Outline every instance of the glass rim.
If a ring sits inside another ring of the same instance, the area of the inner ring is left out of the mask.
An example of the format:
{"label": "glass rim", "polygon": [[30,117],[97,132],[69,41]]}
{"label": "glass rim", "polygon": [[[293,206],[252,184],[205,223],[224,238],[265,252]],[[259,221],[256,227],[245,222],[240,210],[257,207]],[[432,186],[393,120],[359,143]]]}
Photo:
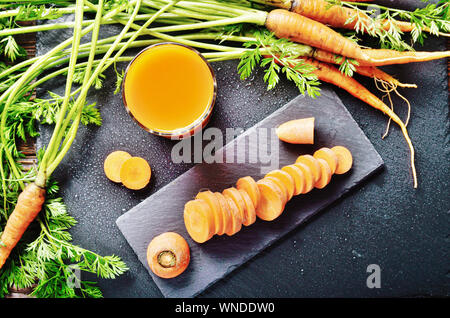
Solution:
{"label": "glass rim", "polygon": [[[199,129],[203,128],[203,123],[208,120],[214,107],[217,95],[217,83],[215,74],[210,64],[202,54],[197,50],[187,45],[180,43],[167,41],[169,42],[163,42],[150,45],[140,51],[128,64],[125,70],[121,86],[122,90],[122,99],[126,110],[130,117],[143,129],[148,132],[159,136],[168,137],[173,137],[182,138],[193,135]],[[177,45],[189,49],[198,55],[208,67],[213,80],[213,95],[211,101],[201,116],[192,123],[185,127],[173,130],[164,130],[146,127],[132,113],[127,103],[125,95],[125,83],[128,72],[133,63],[145,52],[161,45]]]}

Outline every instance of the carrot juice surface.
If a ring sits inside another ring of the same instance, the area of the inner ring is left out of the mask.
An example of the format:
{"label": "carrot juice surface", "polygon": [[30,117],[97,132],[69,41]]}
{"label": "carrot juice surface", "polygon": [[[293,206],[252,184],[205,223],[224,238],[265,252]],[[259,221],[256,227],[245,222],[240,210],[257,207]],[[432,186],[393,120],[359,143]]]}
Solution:
{"label": "carrot juice surface", "polygon": [[213,72],[209,65],[197,51],[179,44],[166,43],[152,46],[141,52],[129,65],[124,81],[123,89],[124,101],[131,115],[145,128],[153,132],[167,134],[191,130],[208,120],[215,97],[215,80]]}

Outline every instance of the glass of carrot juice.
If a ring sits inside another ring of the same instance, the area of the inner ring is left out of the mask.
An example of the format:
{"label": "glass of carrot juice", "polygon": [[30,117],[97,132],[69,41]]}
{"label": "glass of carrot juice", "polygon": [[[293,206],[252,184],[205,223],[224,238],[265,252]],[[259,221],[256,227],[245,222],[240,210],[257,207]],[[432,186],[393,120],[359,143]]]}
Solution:
{"label": "glass of carrot juice", "polygon": [[204,57],[196,50],[185,45],[170,42],[166,42],[150,46],[143,50],[131,61],[126,70],[122,85],[123,100],[127,111],[138,124],[148,132],[164,137],[177,139],[191,136],[208,123],[215,102],[217,91],[217,86],[215,76],[211,67]]}

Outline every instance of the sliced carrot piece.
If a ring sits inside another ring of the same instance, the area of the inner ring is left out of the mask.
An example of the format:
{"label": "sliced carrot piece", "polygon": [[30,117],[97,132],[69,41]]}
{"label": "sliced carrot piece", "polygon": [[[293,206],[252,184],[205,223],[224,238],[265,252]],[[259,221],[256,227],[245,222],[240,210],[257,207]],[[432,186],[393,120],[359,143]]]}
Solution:
{"label": "sliced carrot piece", "polygon": [[286,204],[288,200],[289,195],[288,191],[283,182],[279,179],[273,176],[265,176],[264,179],[266,180],[270,180],[272,181],[280,188],[282,195],[283,204]]}
{"label": "sliced carrot piece", "polygon": [[303,173],[305,185],[304,190],[303,188],[302,194],[306,193],[312,190],[314,186],[314,178],[310,168],[304,164],[302,163],[295,163],[294,166],[298,167]]}
{"label": "sliced carrot piece", "polygon": [[231,225],[228,232],[225,233],[230,236],[235,234],[241,230],[242,226],[242,218],[239,209],[234,201],[230,198],[225,196],[226,202],[227,200],[229,210],[231,214],[231,221],[230,223]]}
{"label": "sliced carrot piece", "polygon": [[336,146],[330,149],[336,154],[336,155],[338,159],[338,163],[337,168],[335,172],[335,174],[343,174],[347,172],[351,169],[353,161],[352,155],[350,151],[346,148],[342,146]]}
{"label": "sliced carrot piece", "polygon": [[107,156],[104,162],[104,170],[106,177],[110,180],[114,182],[119,183],[121,182],[120,175],[120,171],[122,166],[124,162],[132,157],[128,152],[122,151],[114,151]]}
{"label": "sliced carrot piece", "polygon": [[297,167],[293,165],[289,165],[288,166],[284,166],[281,170],[286,172],[287,173],[294,179],[294,195],[297,195],[301,193],[305,190],[305,177],[303,176],[303,172]]}
{"label": "sliced carrot piece", "polygon": [[256,215],[261,219],[267,221],[271,221],[277,218],[283,212],[284,206],[282,198],[283,197],[282,190],[272,181],[268,179],[263,179],[256,182],[260,192],[260,199],[256,208]]}
{"label": "sliced carrot piece", "polygon": [[286,122],[282,124],[276,129],[276,133],[279,139],[286,142],[294,144],[314,144],[314,117],[310,118],[306,118],[293,120]]}
{"label": "sliced carrot piece", "polygon": [[312,173],[314,178],[314,182],[317,182],[320,178],[320,167],[315,158],[311,155],[302,155],[297,158],[296,163],[302,163],[309,167]]}
{"label": "sliced carrot piece", "polygon": [[211,209],[214,217],[215,223],[215,225],[214,234],[216,234],[223,229],[223,216],[221,211],[221,207],[219,201],[213,192],[212,192],[208,190],[207,191],[199,192],[195,198],[204,200],[209,206]]}
{"label": "sliced carrot piece", "polygon": [[279,179],[284,185],[288,193],[288,200],[289,200],[293,197],[295,188],[295,182],[292,176],[288,173],[282,170],[275,170],[270,172],[265,176],[272,176]]}
{"label": "sliced carrot piece", "polygon": [[218,235],[222,235],[226,233],[231,228],[232,218],[231,212],[229,210],[228,204],[226,199],[221,193],[217,192],[214,193],[218,200],[221,207],[221,212],[223,219],[223,226],[221,230],[217,232]]}
{"label": "sliced carrot piece", "polygon": [[232,199],[238,208],[242,220],[244,219],[245,213],[245,204],[242,197],[240,193],[236,188],[232,187],[222,190],[222,194],[226,197]]}
{"label": "sliced carrot piece", "polygon": [[243,190],[247,192],[249,195],[255,207],[256,207],[259,201],[260,195],[259,190],[254,179],[250,176],[246,176],[246,177],[241,178],[237,181],[236,185],[237,189]]}
{"label": "sliced carrot piece", "polygon": [[245,205],[245,211],[244,218],[242,223],[244,226],[248,226],[252,224],[256,221],[256,212],[255,207],[250,197],[246,191],[242,190],[238,190],[240,193],[244,201]]}
{"label": "sliced carrot piece", "polygon": [[313,156],[314,158],[318,159],[320,158],[326,160],[333,174],[335,173],[338,163],[338,158],[335,152],[328,148],[324,147],[316,151]]}
{"label": "sliced carrot piece", "polygon": [[120,179],[123,185],[128,188],[134,190],[139,190],[144,188],[149,183],[151,176],[151,169],[148,163],[145,159],[138,157],[132,157],[125,161],[122,165],[120,172]]}
{"label": "sliced carrot piece", "polygon": [[321,176],[319,180],[314,184],[315,188],[321,189],[325,187],[330,182],[332,174],[331,171],[331,169],[328,164],[324,159],[319,158],[317,160],[320,166],[321,170]]}
{"label": "sliced carrot piece", "polygon": [[208,204],[204,201],[200,199],[195,199],[197,200],[192,200],[186,203],[184,209],[184,220],[186,228],[189,234],[193,240],[199,243],[205,242],[211,238],[214,234],[215,224],[214,217],[210,208]]}

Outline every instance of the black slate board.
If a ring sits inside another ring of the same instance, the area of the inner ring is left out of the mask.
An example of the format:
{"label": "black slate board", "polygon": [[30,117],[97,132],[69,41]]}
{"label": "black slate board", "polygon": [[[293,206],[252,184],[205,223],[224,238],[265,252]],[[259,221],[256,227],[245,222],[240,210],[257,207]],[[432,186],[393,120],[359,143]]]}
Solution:
{"label": "black slate board", "polygon": [[[233,160],[222,163],[200,163],[117,219],[116,223],[140,260],[152,276],[164,296],[169,297],[194,297],[215,282],[223,277],[338,198],[379,169],[383,164],[381,158],[346,109],[335,93],[330,90],[324,90],[319,98],[312,100],[299,96],[226,145],[218,158],[230,157],[225,154],[231,151]],[[185,203],[193,198],[202,189],[208,188],[213,191],[220,191],[234,184],[239,177],[250,175],[256,179],[262,178],[267,170],[274,169],[293,163],[300,154],[311,153],[322,146],[346,145],[354,156],[354,166],[349,174],[333,177],[332,181],[325,189],[319,190],[315,189],[306,195],[298,196],[288,203],[282,215],[273,222],[258,221],[250,227],[242,229],[239,233],[231,237],[225,236],[220,237],[216,236],[204,244],[197,244],[189,236],[185,228],[183,218],[183,208]],[[167,231],[177,232],[187,239],[191,252],[191,264],[183,274],[176,278],[168,280],[159,278],[150,271],[146,259],[146,247],[153,237]],[[306,146],[272,143],[278,140],[273,128],[290,119],[312,117],[316,118],[314,146]],[[256,164],[249,163],[250,154],[256,154],[259,146],[269,150],[279,162],[270,164],[270,168]],[[244,145],[246,153],[245,163],[237,163],[237,143]],[[265,133],[270,136],[267,140],[260,138]]]}
{"label": "black slate board", "polygon": [[[450,296],[448,264],[450,253],[449,219],[450,203],[450,165],[442,164],[450,161],[450,119],[448,97],[447,60],[439,60],[382,68],[403,82],[417,84],[419,89],[400,89],[401,93],[411,101],[412,115],[408,129],[416,149],[416,163],[419,180],[419,189],[413,189],[408,158],[409,154],[401,132],[393,124],[388,138],[381,140],[387,120],[385,116],[342,90],[333,88],[382,157],[386,168],[357,187],[342,200],[337,200],[316,217],[310,219],[235,271],[206,290],[198,297],[389,297]],[[54,174],[61,186],[61,193],[70,212],[79,222],[70,231],[75,243],[103,255],[117,254],[125,261],[130,269],[127,273],[114,280],[103,279],[83,273],[82,278],[97,282],[105,297],[162,297],[161,293],[115,224],[116,218],[170,182],[193,166],[189,164],[174,165],[170,161],[171,142],[148,134],[137,126],[125,113],[120,96],[113,94],[115,83],[114,73],[108,70],[102,91],[91,91],[89,99],[102,109],[103,127],[81,127],[73,147]],[[227,127],[250,128],[298,95],[295,85],[283,79],[273,91],[267,91],[262,79],[264,74],[258,69],[254,77],[244,82],[238,78],[236,61],[212,63],[219,83],[218,97],[209,127],[218,127],[224,132]],[[102,170],[102,163],[107,154],[114,149],[123,149],[146,158],[152,163],[154,173],[150,186],[143,191],[132,192],[105,179]],[[70,35],[69,30],[38,33],[37,53],[41,54]],[[366,287],[367,265],[379,264],[382,270],[382,289],[370,289]],[[378,3],[410,9],[426,5],[419,0],[379,0]],[[417,50],[445,50],[445,39],[430,36]],[[38,96],[44,97],[47,89],[63,95],[65,79],[57,78],[38,91]],[[373,80],[356,75],[357,80],[378,96]],[[406,108],[400,99],[394,96],[395,108],[401,118],[406,118]],[[39,145],[48,143],[50,129],[43,125]],[[102,30],[101,36],[112,35],[108,27]],[[118,65],[119,71],[127,66],[123,63]],[[322,83],[321,88],[332,87]]]}

